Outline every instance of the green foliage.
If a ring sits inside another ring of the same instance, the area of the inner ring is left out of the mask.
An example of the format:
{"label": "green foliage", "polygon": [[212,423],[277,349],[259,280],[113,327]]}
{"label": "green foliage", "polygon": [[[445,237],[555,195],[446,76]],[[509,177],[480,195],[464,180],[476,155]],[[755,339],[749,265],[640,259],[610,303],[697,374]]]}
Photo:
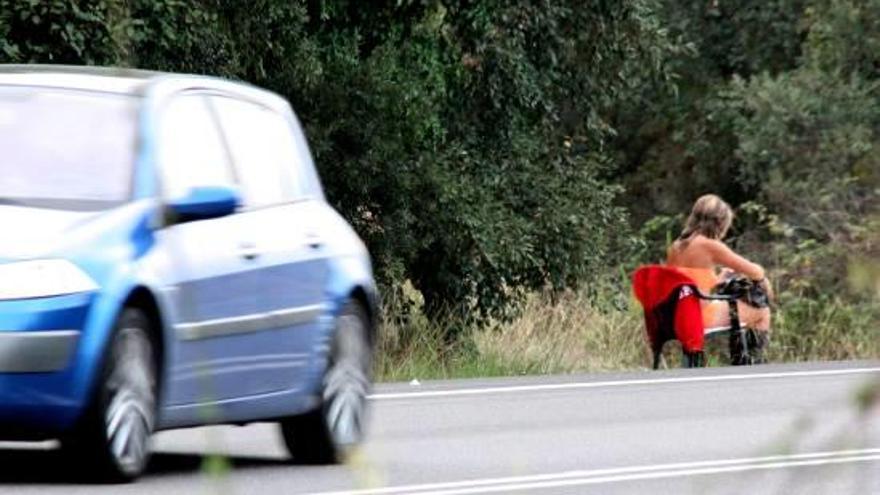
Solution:
{"label": "green foliage", "polygon": [[697,56],[679,65],[687,77],[702,82],[720,77],[725,78],[737,74],[744,77],[763,72],[776,73],[794,68],[801,52],[801,44],[806,31],[804,15],[807,0],[667,0],[663,4],[663,16],[675,35],[683,36],[695,46]]}
{"label": "green foliage", "polygon": [[513,1],[402,0],[369,2],[346,0],[297,1],[141,0],[0,0],[0,57],[1,61],[101,64],[220,75],[243,79],[277,91],[291,99],[307,128],[330,199],[364,236],[375,258],[380,278],[388,288],[410,279],[425,296],[427,310],[435,314],[443,307],[478,320],[507,315],[526,290],[575,286],[605,268],[627,240],[624,209],[614,204],[620,189],[604,180],[612,162],[607,146],[615,131],[607,115],[644,84],[668,85],[672,78],[666,66],[667,53],[676,49],[645,0],[583,3],[572,0]]}
{"label": "green foliage", "polygon": [[[855,63],[849,51],[840,51],[836,42],[857,26],[875,23],[880,10],[870,11],[865,4],[860,11],[845,1],[824,3],[825,12],[813,26],[805,51],[805,63],[796,69],[774,76],[764,74],[748,79],[734,78],[713,103],[708,117],[735,136],[736,180],[756,203],[761,217],[742,244],[749,250],[763,244],[764,261],[772,264],[783,288],[798,297],[816,299],[827,293],[849,294],[847,266],[855,260],[869,256],[872,248],[870,219],[879,206],[880,164],[877,153],[880,142],[880,102],[877,84],[870,79],[871,71]],[[847,300],[860,301],[865,298],[852,294]]]}
{"label": "green foliage", "polygon": [[775,77],[759,76],[748,82],[737,78],[722,95],[724,110],[733,114],[719,117],[732,119],[732,127],[738,138],[737,157],[740,161],[738,180],[750,190],[760,191],[759,197],[785,218],[796,222],[795,228],[809,232],[815,238],[826,240],[846,224],[846,214],[862,215],[871,203],[868,198],[874,194],[871,172],[880,168],[875,147],[880,123],[876,86],[855,79],[841,80],[823,73],[805,69]]}
{"label": "green foliage", "polygon": [[400,2],[396,5],[343,2],[322,2],[319,14],[324,23],[308,34],[316,42],[322,82],[292,96],[309,127],[330,196],[368,241],[386,284],[409,278],[425,295],[428,312],[454,308],[476,319],[504,315],[527,289],[572,287],[603,268],[623,238],[625,211],[612,205],[618,190],[601,179],[609,163],[604,147],[613,130],[602,113],[628,96],[633,81],[669,81],[663,65],[664,51],[672,47],[643,2],[629,1],[583,8],[574,2]]}
{"label": "green foliage", "polygon": [[162,70],[233,75],[236,59],[219,12],[208,2],[193,3],[182,0],[110,0],[90,1],[52,0],[1,0],[0,6],[0,62],[134,66]]}
{"label": "green foliage", "polygon": [[678,76],[676,93],[668,93],[649,85],[642,87],[643,93],[637,104],[618,107],[616,117],[621,134],[615,145],[620,156],[618,175],[630,194],[639,200],[628,203],[635,220],[642,223],[656,214],[675,215],[687,209],[698,195],[711,191],[719,194],[735,204],[752,198],[736,179],[738,165],[735,158],[736,137],[728,122],[714,120],[712,111],[718,93],[734,75],[746,79],[761,73],[777,74],[795,68],[802,55],[802,42],[807,33],[806,0],[667,0],[659,3],[661,20],[682,49],[673,52],[669,63]]}
{"label": "green foliage", "polygon": [[639,261],[661,259],[669,232],[675,232],[675,219],[687,211],[695,197],[706,192],[719,193],[739,207],[732,241],[741,252],[767,266],[777,291],[775,359],[786,360],[871,356],[877,353],[879,315],[869,289],[877,282],[865,280],[878,256],[876,215],[880,206],[880,162],[876,159],[880,137],[877,42],[880,37],[880,2],[840,0],[736,2],[719,1],[667,2],[662,13],[674,36],[680,36],[695,49],[677,54],[672,63],[681,75],[678,95],[667,95],[645,88],[656,99],[649,112],[624,108],[619,118],[629,132],[621,141],[621,178],[634,199],[625,204],[641,224]]}
{"label": "green foliage", "polygon": [[432,315],[450,314],[456,323],[442,333],[511,316],[529,291],[557,293],[587,283],[600,291],[614,291],[597,282],[643,261],[657,261],[682,215],[697,195],[716,191],[739,207],[737,245],[774,269],[782,297],[815,299],[829,290],[839,291],[841,305],[862,303],[847,282],[847,265],[877,252],[869,219],[876,212],[880,171],[877,157],[880,0],[629,0],[586,2],[571,0],[284,0],[0,0],[0,62],[119,65],[226,76],[270,88],[291,100],[305,126],[331,201],[367,241],[386,292],[398,292],[407,281],[424,296],[422,309]]}
{"label": "green foliage", "polygon": [[6,59],[30,63],[37,62],[105,64],[114,62],[121,48],[114,37],[115,27],[111,20],[114,13],[113,2],[72,2],[61,0],[40,1],[36,0],[2,0],[0,4],[0,51]]}
{"label": "green foliage", "polygon": [[771,338],[770,359],[776,361],[842,360],[864,358],[875,358],[880,356],[880,339],[878,335],[877,323],[880,317],[876,303],[867,303],[855,304],[830,294],[815,298],[781,297],[780,304],[784,309],[775,320],[776,330]]}
{"label": "green foliage", "polygon": [[870,80],[876,80],[880,75],[880,0],[814,0],[814,6],[808,11],[811,24],[806,47],[806,62],[824,73],[839,74],[845,78],[854,75]]}

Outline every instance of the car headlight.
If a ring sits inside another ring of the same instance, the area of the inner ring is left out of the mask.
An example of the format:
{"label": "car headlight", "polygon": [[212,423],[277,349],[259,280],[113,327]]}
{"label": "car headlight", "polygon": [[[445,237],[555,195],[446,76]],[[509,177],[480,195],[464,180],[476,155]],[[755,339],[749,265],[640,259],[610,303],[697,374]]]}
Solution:
{"label": "car headlight", "polygon": [[0,264],[0,300],[22,299],[46,297],[93,291],[98,288],[95,281],[74,264],[66,260],[50,259],[48,260],[33,260]]}

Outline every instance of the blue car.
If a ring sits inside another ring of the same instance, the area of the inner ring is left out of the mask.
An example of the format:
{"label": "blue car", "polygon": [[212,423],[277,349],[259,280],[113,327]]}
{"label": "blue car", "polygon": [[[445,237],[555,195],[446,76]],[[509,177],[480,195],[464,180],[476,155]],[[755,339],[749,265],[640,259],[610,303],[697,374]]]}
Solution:
{"label": "blue car", "polygon": [[377,293],[367,249],[349,225],[327,204],[303,131],[289,104],[276,94],[248,85],[215,78],[116,69],[0,65],[0,316],[0,440],[60,439],[62,450],[108,480],[128,481],[142,474],[148,461],[153,431],[222,423],[276,422],[294,460],[305,463],[333,463],[362,440],[376,327]]}

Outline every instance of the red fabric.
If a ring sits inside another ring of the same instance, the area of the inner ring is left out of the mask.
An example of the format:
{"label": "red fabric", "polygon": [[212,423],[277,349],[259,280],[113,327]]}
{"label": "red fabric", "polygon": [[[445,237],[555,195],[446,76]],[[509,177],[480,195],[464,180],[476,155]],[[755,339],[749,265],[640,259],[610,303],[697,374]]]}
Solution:
{"label": "red fabric", "polygon": [[[688,352],[695,352],[703,350],[704,330],[701,312],[700,300],[694,291],[696,287],[695,281],[672,267],[659,265],[649,265],[640,268],[633,274],[633,286],[636,297],[644,309],[647,334],[653,348],[656,349],[663,344],[665,325],[671,325],[672,335],[681,343],[684,350]],[[674,304],[674,316],[671,321],[663,321],[664,312],[660,306],[664,304]],[[670,296],[677,291],[679,295],[678,300],[670,300]]]}

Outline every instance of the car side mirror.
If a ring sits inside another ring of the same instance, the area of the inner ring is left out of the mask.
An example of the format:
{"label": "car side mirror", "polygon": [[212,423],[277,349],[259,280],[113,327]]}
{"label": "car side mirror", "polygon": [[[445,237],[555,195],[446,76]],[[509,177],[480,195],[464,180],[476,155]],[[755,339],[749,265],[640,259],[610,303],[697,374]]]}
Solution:
{"label": "car side mirror", "polygon": [[168,207],[179,222],[217,218],[229,215],[235,212],[240,203],[239,192],[233,188],[221,186],[206,186],[204,187],[194,187],[184,196],[169,202]]}

